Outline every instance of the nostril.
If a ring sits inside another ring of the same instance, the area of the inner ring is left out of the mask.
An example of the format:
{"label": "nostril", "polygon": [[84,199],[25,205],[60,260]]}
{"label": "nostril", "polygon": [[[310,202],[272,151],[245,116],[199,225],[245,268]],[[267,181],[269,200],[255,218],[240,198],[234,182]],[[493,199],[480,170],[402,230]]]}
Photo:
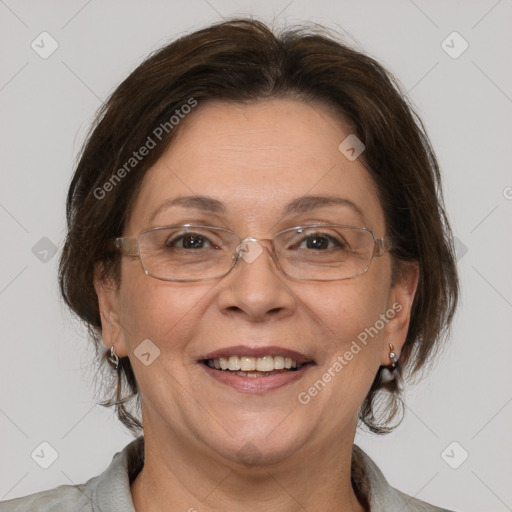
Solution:
{"label": "nostril", "polygon": [[240,307],[236,306],[230,306],[225,308],[225,311],[230,312],[241,312],[243,311]]}

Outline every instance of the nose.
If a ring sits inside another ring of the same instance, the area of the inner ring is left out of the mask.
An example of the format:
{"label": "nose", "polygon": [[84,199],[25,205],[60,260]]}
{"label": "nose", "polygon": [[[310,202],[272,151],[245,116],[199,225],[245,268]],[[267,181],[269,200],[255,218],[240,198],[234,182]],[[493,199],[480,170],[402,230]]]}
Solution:
{"label": "nose", "polygon": [[287,317],[293,314],[296,308],[296,299],[287,282],[287,278],[280,271],[273,258],[271,240],[257,240],[253,238],[245,238],[237,248],[238,262],[230,273],[223,278],[224,285],[218,297],[220,308],[224,314],[243,318],[251,322],[263,322]]}

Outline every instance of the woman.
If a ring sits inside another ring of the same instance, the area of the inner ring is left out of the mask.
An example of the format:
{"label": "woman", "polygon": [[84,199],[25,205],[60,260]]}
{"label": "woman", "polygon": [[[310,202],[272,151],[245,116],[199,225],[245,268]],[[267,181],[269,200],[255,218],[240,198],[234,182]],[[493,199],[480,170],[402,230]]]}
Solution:
{"label": "woman", "polygon": [[70,187],[67,204],[68,233],[60,264],[60,285],[65,302],[88,325],[98,353],[114,375],[111,401],[121,421],[140,437],[115,456],[107,471],[79,486],[65,486],[1,504],[0,510],[221,511],[429,511],[444,510],[409,497],[390,486],[372,460],[353,443],[358,423],[376,433],[388,433],[400,419],[402,379],[422,369],[442,343],[457,303],[458,285],[450,230],[443,208],[438,165],[422,126],[389,74],[377,62],[317,30],[295,30],[276,36],[260,22],[243,19],[221,23],[176,40],[149,57],[119,86],[103,108],[85,146]]}

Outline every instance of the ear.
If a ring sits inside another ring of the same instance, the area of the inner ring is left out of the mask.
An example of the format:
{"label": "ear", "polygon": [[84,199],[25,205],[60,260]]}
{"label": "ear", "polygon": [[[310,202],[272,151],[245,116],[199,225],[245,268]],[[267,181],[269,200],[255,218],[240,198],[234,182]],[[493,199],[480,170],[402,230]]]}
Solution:
{"label": "ear", "polygon": [[410,321],[412,307],[417,288],[419,277],[419,265],[415,262],[402,263],[397,280],[391,288],[388,303],[388,308],[386,312],[386,317],[390,320],[386,325],[384,338],[385,342],[381,356],[381,365],[388,366],[391,362],[389,355],[390,349],[389,345],[392,344],[395,353],[399,356],[406,339]]}
{"label": "ear", "polygon": [[120,357],[124,357],[128,355],[124,334],[124,329],[121,324],[120,319],[120,303],[118,287],[111,277],[107,276],[101,263],[96,265],[94,272],[94,287],[97,294],[102,327],[102,339],[107,348],[114,346],[116,354]]}

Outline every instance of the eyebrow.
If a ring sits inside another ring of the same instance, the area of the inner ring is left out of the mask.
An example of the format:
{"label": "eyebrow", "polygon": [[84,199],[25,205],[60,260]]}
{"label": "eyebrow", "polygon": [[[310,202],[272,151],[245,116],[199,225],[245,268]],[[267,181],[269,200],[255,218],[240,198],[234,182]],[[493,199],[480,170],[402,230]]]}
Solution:
{"label": "eyebrow", "polygon": [[[315,195],[317,196],[305,196],[294,199],[285,206],[283,214],[284,217],[292,215],[304,214],[319,208],[329,206],[342,206],[350,208],[364,218],[365,216],[361,208],[351,201],[347,199],[335,196]],[[222,202],[208,196],[195,195],[193,196],[181,196],[170,200],[166,200],[158,206],[149,219],[151,222],[162,210],[177,206],[186,208],[199,210],[204,212],[216,214],[223,214],[226,210]]]}
{"label": "eyebrow", "polygon": [[344,206],[350,208],[364,218],[364,214],[360,207],[351,201],[347,199],[335,196],[315,195],[317,196],[305,196],[297,198],[286,205],[284,212],[284,216],[307,213],[316,209],[327,206]]}
{"label": "eyebrow", "polygon": [[176,206],[192,209],[200,210],[206,212],[217,214],[221,214],[225,212],[225,208],[221,202],[213,198],[206,196],[200,196],[197,195],[193,196],[182,196],[169,200],[165,201],[158,206],[149,219],[151,222],[162,210]]}

